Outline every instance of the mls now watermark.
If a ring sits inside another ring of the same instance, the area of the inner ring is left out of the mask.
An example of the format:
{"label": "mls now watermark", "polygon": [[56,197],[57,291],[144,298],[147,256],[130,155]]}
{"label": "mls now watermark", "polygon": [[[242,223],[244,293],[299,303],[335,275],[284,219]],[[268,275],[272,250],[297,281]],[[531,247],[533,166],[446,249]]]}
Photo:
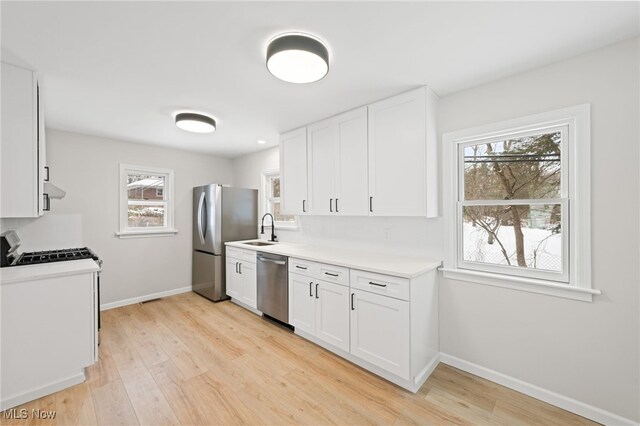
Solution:
{"label": "mls now watermark", "polygon": [[35,419],[51,420],[55,419],[56,415],[56,411],[50,410],[46,410],[34,409],[30,410],[26,409],[10,409],[2,412],[2,418],[7,419],[14,419],[18,420]]}

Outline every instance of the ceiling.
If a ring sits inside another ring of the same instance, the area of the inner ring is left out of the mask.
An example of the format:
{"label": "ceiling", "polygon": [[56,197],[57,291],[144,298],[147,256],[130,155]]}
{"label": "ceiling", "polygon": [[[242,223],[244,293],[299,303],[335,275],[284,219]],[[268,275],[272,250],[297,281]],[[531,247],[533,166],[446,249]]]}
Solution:
{"label": "ceiling", "polygon": [[[640,2],[230,2],[27,2],[1,1],[1,39],[4,58],[18,57],[43,75],[47,127],[143,143],[193,150],[234,157],[276,145],[279,133],[421,85],[428,85],[441,96],[606,46],[639,35]],[[309,32],[322,38],[330,47],[330,73],[322,81],[306,85],[295,85],[277,80],[265,69],[264,56],[269,38],[290,30]],[[187,133],[174,126],[172,113],[184,109],[207,112],[219,122],[216,133],[204,135]],[[257,139],[267,140],[267,145],[257,145]]]}

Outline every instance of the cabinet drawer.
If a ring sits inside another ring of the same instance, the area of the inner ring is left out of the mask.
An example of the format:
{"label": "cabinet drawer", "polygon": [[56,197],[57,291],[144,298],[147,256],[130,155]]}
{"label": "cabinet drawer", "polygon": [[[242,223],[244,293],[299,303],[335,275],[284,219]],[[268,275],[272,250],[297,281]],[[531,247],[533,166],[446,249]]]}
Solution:
{"label": "cabinet drawer", "polygon": [[226,247],[226,253],[227,257],[232,257],[241,261],[256,264],[256,252],[252,250],[248,250],[242,249],[235,247]]}
{"label": "cabinet drawer", "polygon": [[318,274],[315,278],[326,281],[347,286],[349,285],[349,269],[344,267],[337,266],[328,264],[318,264],[319,268]]}
{"label": "cabinet drawer", "polygon": [[295,273],[309,277],[315,280],[321,280],[335,283],[346,286],[349,286],[349,269],[344,267],[292,258],[289,258],[289,273]]}
{"label": "cabinet drawer", "polygon": [[309,261],[293,258],[289,258],[289,264],[288,268],[290,273],[294,273],[306,276],[313,278],[318,278],[320,275],[320,264],[316,262]]}
{"label": "cabinet drawer", "polygon": [[409,290],[409,280],[404,278],[379,274],[357,270],[351,270],[351,287],[362,290],[392,297],[404,300],[409,300],[410,291]]}

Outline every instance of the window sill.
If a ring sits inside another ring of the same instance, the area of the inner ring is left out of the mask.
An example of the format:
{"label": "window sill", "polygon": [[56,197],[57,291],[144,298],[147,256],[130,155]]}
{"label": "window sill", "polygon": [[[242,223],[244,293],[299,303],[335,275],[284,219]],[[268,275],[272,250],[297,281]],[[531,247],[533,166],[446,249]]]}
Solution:
{"label": "window sill", "polygon": [[175,229],[161,229],[163,230],[141,231],[124,231],[116,232],[115,235],[122,239],[137,238],[163,237],[173,236],[179,232]]}
{"label": "window sill", "polygon": [[439,268],[445,278],[481,284],[541,294],[582,301],[591,302],[593,295],[598,295],[602,294],[600,290],[584,288],[566,285],[558,284],[547,281],[528,278],[511,276],[509,277],[497,274],[482,272],[459,269]]}

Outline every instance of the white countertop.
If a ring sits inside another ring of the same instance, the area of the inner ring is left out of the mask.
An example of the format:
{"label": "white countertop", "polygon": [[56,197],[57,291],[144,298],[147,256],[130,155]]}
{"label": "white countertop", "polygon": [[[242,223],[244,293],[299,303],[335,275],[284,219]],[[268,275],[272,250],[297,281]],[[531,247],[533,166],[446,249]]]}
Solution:
{"label": "white countertop", "polygon": [[97,263],[91,259],[78,260],[55,262],[42,264],[15,266],[5,267],[0,269],[0,284],[4,285],[14,283],[41,279],[96,272],[100,269]]}
{"label": "white countertop", "polygon": [[305,260],[314,261],[361,270],[407,278],[411,278],[437,268],[441,265],[441,261],[437,260],[406,256],[401,256],[367,252],[356,250],[350,250],[333,247],[325,247],[306,244],[279,242],[271,245],[259,246],[254,246],[245,243],[259,240],[245,240],[247,241],[226,242],[227,246],[288,256]]}

